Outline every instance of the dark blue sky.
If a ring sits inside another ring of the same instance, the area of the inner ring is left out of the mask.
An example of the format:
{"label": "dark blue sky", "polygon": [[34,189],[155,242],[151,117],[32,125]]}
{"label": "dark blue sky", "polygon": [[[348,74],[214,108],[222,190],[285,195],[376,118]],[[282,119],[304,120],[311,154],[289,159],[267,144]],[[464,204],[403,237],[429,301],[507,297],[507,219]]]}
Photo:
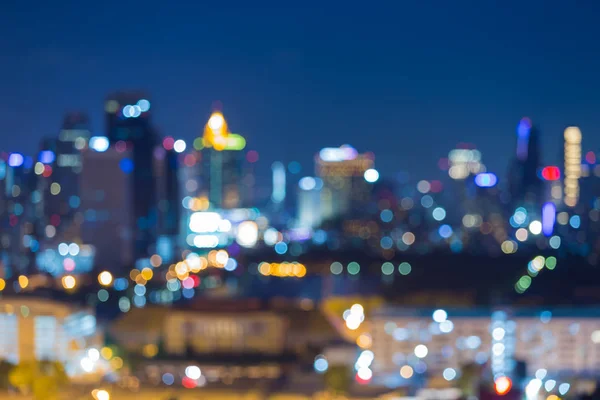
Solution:
{"label": "dark blue sky", "polygon": [[95,134],[103,132],[103,98],[114,89],[143,88],[151,94],[155,122],[163,133],[190,140],[199,134],[215,100],[220,100],[232,131],[246,135],[250,147],[258,150],[265,167],[276,159],[302,161],[307,167],[318,148],[350,143],[361,151],[374,151],[378,167],[386,176],[405,169],[418,178],[437,178],[436,162],[460,141],[474,142],[482,151],[485,163],[503,175],[515,148],[515,126],[522,115],[530,116],[541,128],[545,162],[557,162],[563,127],[578,123],[584,135],[584,149],[600,150],[600,3],[593,1],[477,1],[293,2],[224,1],[212,4],[205,1],[61,1],[55,2],[4,0],[0,6],[0,150],[34,152],[42,135],[56,134],[65,110],[80,109],[90,113]]}

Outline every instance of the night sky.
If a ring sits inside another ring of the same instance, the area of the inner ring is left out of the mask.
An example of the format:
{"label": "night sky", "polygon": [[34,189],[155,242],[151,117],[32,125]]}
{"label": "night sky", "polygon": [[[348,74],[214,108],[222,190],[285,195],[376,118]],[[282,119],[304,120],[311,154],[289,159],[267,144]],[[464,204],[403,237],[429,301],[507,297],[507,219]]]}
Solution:
{"label": "night sky", "polygon": [[581,126],[585,150],[600,150],[600,3],[596,1],[463,1],[309,2],[270,2],[224,1],[211,4],[206,1],[35,1],[3,0],[0,6],[0,150],[34,153],[42,136],[56,135],[65,111],[82,109],[90,114],[94,134],[103,134],[103,98],[116,89],[145,89],[151,96],[155,122],[162,134],[190,140],[199,135],[215,100],[220,100],[232,131],[247,136],[249,148],[259,150],[264,171],[274,160],[300,160],[312,174],[311,158],[319,148],[350,143],[360,151],[374,151],[378,167],[386,177],[407,169],[415,178],[436,178],[442,176],[435,163],[459,142],[473,142],[480,148],[486,165],[503,176],[515,146],[515,128],[521,116],[529,115],[542,131],[544,163],[558,163],[562,132],[570,123]]}

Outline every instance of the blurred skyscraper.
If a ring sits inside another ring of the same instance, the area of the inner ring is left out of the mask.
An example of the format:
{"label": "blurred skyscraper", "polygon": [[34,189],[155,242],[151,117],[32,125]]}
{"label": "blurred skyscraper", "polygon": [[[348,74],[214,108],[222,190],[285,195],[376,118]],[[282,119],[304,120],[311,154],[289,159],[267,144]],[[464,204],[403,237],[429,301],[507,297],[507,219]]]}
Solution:
{"label": "blurred skyscraper", "polygon": [[324,148],[315,157],[316,174],[323,182],[323,188],[321,192],[321,216],[323,220],[332,219],[342,216],[350,212],[361,208],[369,201],[372,187],[365,179],[364,172],[373,167],[374,157],[371,153],[360,154],[351,146],[345,145],[338,148]]}
{"label": "blurred skyscraper", "polygon": [[[37,188],[41,195],[38,225],[46,238],[50,239],[61,236],[64,231],[70,229],[79,206],[79,175],[82,169],[81,151],[86,147],[90,137],[89,122],[88,116],[84,113],[78,112],[66,114],[59,135],[42,141],[40,150],[34,168],[37,178]],[[42,231],[49,225],[54,226],[55,230],[50,229],[50,237]]]}
{"label": "blurred skyscraper", "polygon": [[133,208],[134,188],[131,184],[131,171],[123,171],[123,164],[128,164],[131,159],[131,152],[126,150],[118,150],[112,147],[100,152],[90,148],[84,151],[82,161],[83,170],[80,176],[81,210],[84,216],[81,233],[83,243],[94,245],[96,252],[96,264],[99,268],[111,270],[115,272],[124,267],[131,266],[134,260],[133,236],[135,212]]}
{"label": "blurred skyscraper", "polygon": [[[240,208],[245,202],[243,197],[249,189],[248,187],[254,184],[253,180],[249,182],[244,180],[244,155],[242,151],[246,145],[246,140],[240,135],[230,133],[222,112],[214,112],[205,127],[203,137],[195,140],[194,147],[200,152],[201,164],[201,195],[208,197],[211,207],[222,209]],[[254,151],[248,152],[247,160],[250,164],[254,162]]]}
{"label": "blurred skyscraper", "polygon": [[139,92],[119,92],[108,97],[105,104],[106,128],[108,139],[118,152],[125,149],[130,150],[131,157],[120,160],[120,167],[123,172],[129,175],[129,185],[131,185],[131,208],[134,214],[131,230],[133,235],[134,251],[134,257],[147,257],[150,245],[156,241],[156,228],[158,217],[158,199],[154,175],[154,151],[159,143],[159,138],[151,123],[151,103],[144,94]]}
{"label": "blurred skyscraper", "polygon": [[523,118],[519,123],[517,127],[517,142],[516,157],[511,165],[509,173],[509,191],[511,195],[511,203],[515,206],[523,206],[527,205],[532,208],[537,208],[536,206],[541,204],[543,192],[543,183],[538,174],[538,170],[541,166],[540,153],[540,145],[539,130],[534,126],[529,118]]}

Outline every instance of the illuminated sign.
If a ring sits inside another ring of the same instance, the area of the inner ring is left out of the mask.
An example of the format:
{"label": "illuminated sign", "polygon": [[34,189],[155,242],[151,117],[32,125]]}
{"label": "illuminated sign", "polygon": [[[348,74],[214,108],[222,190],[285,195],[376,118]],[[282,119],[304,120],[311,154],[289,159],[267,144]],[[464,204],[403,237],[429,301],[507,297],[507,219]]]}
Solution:
{"label": "illuminated sign", "polygon": [[24,158],[22,154],[18,153],[11,153],[9,156],[8,161],[8,165],[12,167],[18,167],[24,164]]}
{"label": "illuminated sign", "polygon": [[55,159],[55,153],[49,150],[44,150],[39,153],[38,157],[38,161],[45,164],[51,164]]}
{"label": "illuminated sign", "polygon": [[109,141],[107,137],[101,136],[95,136],[90,138],[89,143],[89,147],[94,150],[98,152],[105,152],[109,147]]}
{"label": "illuminated sign", "polygon": [[555,181],[560,179],[560,170],[558,167],[554,166],[548,166],[543,168],[541,174],[543,179],[547,181]]}
{"label": "illuminated sign", "polygon": [[258,238],[258,225],[253,221],[244,221],[239,224],[237,228],[236,239],[237,243],[241,246],[249,248],[253,247],[256,245]]}
{"label": "illuminated sign", "polygon": [[225,149],[226,150],[233,150],[237,151],[242,150],[244,149],[246,145],[246,141],[244,137],[238,134],[236,134],[230,133],[227,137],[227,143]]}
{"label": "illuminated sign", "polygon": [[545,236],[551,236],[553,232],[556,216],[556,207],[553,202],[549,202],[544,204],[542,208],[542,230]]}
{"label": "illuminated sign", "polygon": [[337,162],[353,160],[357,158],[358,154],[357,150],[352,147],[348,145],[344,145],[339,148],[324,148],[319,152],[319,156],[323,161],[328,162]]}
{"label": "illuminated sign", "polygon": [[189,227],[192,232],[199,233],[203,233],[226,232],[231,229],[231,223],[227,220],[222,219],[218,213],[212,212],[195,212],[190,216]]}
{"label": "illuminated sign", "polygon": [[476,185],[483,188],[488,188],[492,187],[496,185],[498,180],[496,175],[492,173],[481,173],[477,175],[476,174],[475,181]]}

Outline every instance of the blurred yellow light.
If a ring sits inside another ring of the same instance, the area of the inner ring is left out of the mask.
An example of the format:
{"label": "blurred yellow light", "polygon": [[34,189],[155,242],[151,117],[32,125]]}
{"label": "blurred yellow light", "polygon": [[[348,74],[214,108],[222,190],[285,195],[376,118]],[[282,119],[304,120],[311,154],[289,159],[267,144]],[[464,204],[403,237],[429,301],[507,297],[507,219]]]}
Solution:
{"label": "blurred yellow light", "polygon": [[547,400],[560,400],[560,399],[557,395],[551,394],[553,395],[549,395],[546,399]]}
{"label": "blurred yellow light", "polygon": [[220,250],[216,253],[215,258],[216,264],[219,266],[223,266],[228,262],[229,256],[226,250]]}
{"label": "blurred yellow light", "polygon": [[151,268],[145,267],[141,272],[141,277],[147,281],[151,280],[153,276],[153,272]]}
{"label": "blurred yellow light", "polygon": [[18,282],[21,288],[26,288],[29,284],[29,279],[24,275],[20,275],[18,278]]}
{"label": "blurred yellow light", "polygon": [[141,272],[137,269],[132,269],[129,275],[131,280],[134,281],[135,281],[137,277],[140,273]]}
{"label": "blurred yellow light", "polygon": [[147,281],[140,273],[139,275],[137,275],[135,280],[136,284],[142,285],[146,285]]}
{"label": "blurred yellow light", "polygon": [[158,353],[158,346],[155,344],[146,344],[143,348],[143,355],[148,358],[150,358],[155,357]]}
{"label": "blurred yellow light", "polygon": [[404,365],[400,370],[400,375],[405,379],[410,379],[413,375],[413,369],[412,367],[408,365]]}
{"label": "blurred yellow light", "polygon": [[154,254],[154,255],[150,257],[150,263],[154,268],[159,267],[162,263],[162,259],[158,254]]}
{"label": "blurred yellow light", "polygon": [[267,276],[269,276],[271,272],[271,266],[269,263],[263,262],[259,265],[259,271],[262,275]]}
{"label": "blurred yellow light", "polygon": [[0,291],[4,290],[5,286],[6,288],[6,283],[4,279],[0,278]]}
{"label": "blurred yellow light", "polygon": [[112,283],[113,279],[112,275],[111,273],[107,271],[102,271],[98,276],[98,280],[101,285],[106,286],[110,285]]}
{"label": "blurred yellow light", "polygon": [[187,264],[183,262],[178,262],[175,267],[175,271],[178,276],[186,274],[189,272],[189,269]]}
{"label": "blurred yellow light", "polygon": [[110,365],[114,370],[119,369],[123,367],[123,360],[119,357],[115,357],[111,360],[110,361]]}
{"label": "blurred yellow light", "polygon": [[73,289],[76,285],[76,280],[73,276],[69,275],[62,277],[62,284],[65,289]]}
{"label": "blurred yellow light", "polygon": [[306,267],[302,264],[295,264],[294,266],[294,270],[293,272],[295,276],[300,278],[305,276],[306,274]]}
{"label": "blurred yellow light", "polygon": [[101,389],[96,389],[92,391],[92,397],[96,400],[110,400],[110,395],[107,390]]}
{"label": "blurred yellow light", "polygon": [[209,119],[208,124],[210,129],[214,131],[218,131],[222,129],[225,121],[223,115],[220,113],[213,113]]}
{"label": "blurred yellow light", "polygon": [[102,357],[107,360],[109,360],[112,358],[113,354],[113,352],[111,348],[107,347],[103,347],[100,352]]}
{"label": "blurred yellow light", "polygon": [[506,254],[512,254],[516,252],[518,247],[516,243],[510,240],[506,240],[502,243],[501,247],[502,251]]}
{"label": "blurred yellow light", "polygon": [[362,334],[357,338],[356,342],[359,347],[363,349],[367,349],[371,347],[372,343],[372,339],[370,335],[366,334]]}
{"label": "blurred yellow light", "polygon": [[61,190],[61,186],[59,183],[55,182],[50,185],[50,191],[52,195],[57,195],[59,194]]}

